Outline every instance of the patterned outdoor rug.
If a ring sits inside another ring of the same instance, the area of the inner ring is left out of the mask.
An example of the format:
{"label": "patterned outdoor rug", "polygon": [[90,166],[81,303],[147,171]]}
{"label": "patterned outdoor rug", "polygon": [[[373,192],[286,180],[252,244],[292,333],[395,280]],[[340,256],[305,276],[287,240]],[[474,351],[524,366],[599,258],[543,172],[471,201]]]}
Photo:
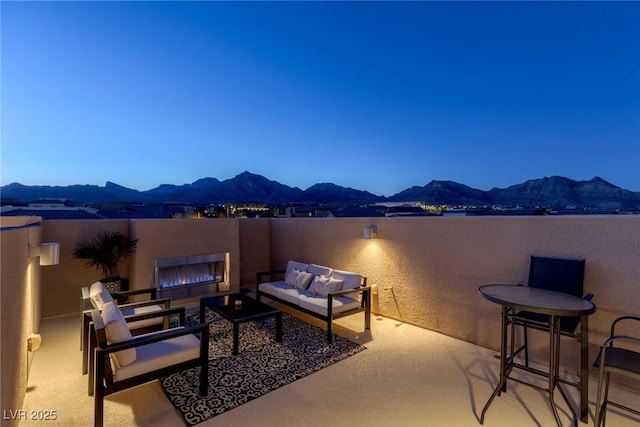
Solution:
{"label": "patterned outdoor rug", "polygon": [[[169,398],[176,408],[180,410],[187,425],[195,425],[243,404],[364,350],[366,348],[337,335],[331,345],[326,340],[326,331],[283,312],[283,343],[275,343],[275,318],[270,318],[259,321],[240,324],[239,355],[232,356],[232,324],[209,310],[206,319],[211,322],[210,330],[209,363],[209,396],[201,397],[198,393],[198,367],[163,378],[161,382]],[[187,318],[187,324],[197,321],[197,314],[195,318]]]}

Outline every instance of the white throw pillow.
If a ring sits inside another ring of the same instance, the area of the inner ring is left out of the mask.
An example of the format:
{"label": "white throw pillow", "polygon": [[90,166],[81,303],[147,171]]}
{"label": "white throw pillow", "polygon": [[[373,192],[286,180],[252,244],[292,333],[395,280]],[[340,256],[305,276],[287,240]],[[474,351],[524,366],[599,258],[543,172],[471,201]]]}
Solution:
{"label": "white throw pillow", "polygon": [[285,276],[285,283],[291,287],[295,287],[298,276],[300,272],[300,270],[293,268],[292,270],[288,272]]}
{"label": "white throw pillow", "polygon": [[[101,315],[105,326],[107,341],[110,344],[131,340],[132,336],[129,328],[120,309],[112,302],[104,304]],[[135,348],[123,350],[113,354],[119,366],[125,366],[135,361],[137,356]]]}
{"label": "white throw pillow", "polygon": [[104,305],[108,302],[115,303],[111,295],[101,282],[97,281],[91,285],[89,292],[90,300],[94,308],[98,310],[102,310]]}
{"label": "white throw pillow", "polygon": [[321,276],[315,276],[308,290],[313,293],[317,295],[321,295],[324,290],[325,286],[328,282],[329,278],[323,275],[319,275]]}
{"label": "white throw pillow", "polygon": [[307,272],[303,271],[299,271],[296,282],[295,286],[297,289],[306,290],[309,286],[314,277],[312,273]]}
{"label": "white throw pillow", "polygon": [[307,289],[313,278],[313,274],[293,268],[285,277],[285,283],[290,286],[301,290]]}
{"label": "white throw pillow", "polygon": [[309,289],[313,293],[317,295],[324,296],[328,296],[328,294],[337,292],[342,288],[344,281],[335,279],[324,276],[316,276],[313,281]]}

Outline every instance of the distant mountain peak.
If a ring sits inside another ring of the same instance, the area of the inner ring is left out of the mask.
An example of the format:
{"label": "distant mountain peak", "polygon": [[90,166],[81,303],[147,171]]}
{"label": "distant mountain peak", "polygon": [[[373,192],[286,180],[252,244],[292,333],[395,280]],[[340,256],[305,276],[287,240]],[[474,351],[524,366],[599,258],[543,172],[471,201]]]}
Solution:
{"label": "distant mountain peak", "polygon": [[478,206],[499,205],[505,206],[552,207],[563,210],[566,206],[608,209],[640,210],[640,194],[622,189],[597,176],[588,181],[577,181],[559,176],[545,177],[531,180],[502,189],[496,188],[484,191],[448,180],[433,180],[423,186],[413,186],[390,197],[377,196],[371,193],[326,182],[318,183],[305,190],[285,185],[245,170],[232,178],[222,181],[212,177],[203,178],[184,185],[163,184],[151,190],[141,191],[129,189],[108,180],[104,187],[93,185],[47,186],[25,186],[15,182],[0,188],[0,195],[3,201],[16,200],[25,202],[46,198],[63,198],[82,203],[96,203],[134,201],[141,203],[157,203],[169,201],[179,201],[194,204],[257,203],[280,205],[291,203],[330,203],[363,204],[379,202],[398,202],[421,201],[429,204]]}
{"label": "distant mountain peak", "polygon": [[607,181],[602,178],[598,176],[596,176],[589,181],[591,183],[597,184],[600,184],[614,188],[616,188],[620,189],[621,187],[616,186]]}
{"label": "distant mountain peak", "polygon": [[107,181],[105,185],[105,188],[110,189],[110,188],[125,189],[129,190],[129,189],[125,187],[110,181]]}

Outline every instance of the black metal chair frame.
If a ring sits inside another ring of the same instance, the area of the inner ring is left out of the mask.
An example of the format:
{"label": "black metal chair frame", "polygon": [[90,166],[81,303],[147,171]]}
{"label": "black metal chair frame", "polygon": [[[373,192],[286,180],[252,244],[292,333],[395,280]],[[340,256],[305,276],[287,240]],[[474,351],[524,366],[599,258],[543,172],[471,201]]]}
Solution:
{"label": "black metal chair frame", "polygon": [[[203,323],[191,326],[171,329],[164,331],[156,332],[114,344],[107,344],[106,332],[98,310],[92,310],[91,315],[89,348],[91,348],[91,360],[89,376],[89,395],[94,395],[94,427],[102,427],[104,412],[104,398],[108,395],[177,373],[195,367],[200,367],[199,384],[199,394],[205,397],[208,393],[208,371],[209,323]],[[200,349],[198,357],[173,365],[168,366],[133,377],[118,381],[114,381],[110,360],[110,354],[120,351],[170,339],[176,337],[200,333]],[[177,307],[165,310],[128,317],[127,322],[160,316],[179,315],[178,327],[184,325],[185,307]],[[96,324],[104,327],[95,328]]]}
{"label": "black metal chair frame", "polygon": [[[81,337],[80,342],[80,349],[83,353],[82,356],[82,375],[87,374],[88,370],[89,353],[86,349],[88,344],[89,336],[89,325],[91,321],[91,312],[94,308],[90,300],[88,287],[83,287],[81,291],[81,316],[82,316],[80,333]],[[116,301],[120,301],[126,299],[130,296],[149,294],[149,300],[117,305],[120,310],[124,310],[133,309],[141,307],[157,305],[162,309],[166,309],[170,308],[170,299],[156,299],[157,292],[155,288],[145,289],[122,291],[111,294]],[[132,335],[137,335],[159,330],[167,326],[161,324],[147,327],[132,329]]]}
{"label": "black metal chair frame", "polygon": [[[364,312],[364,326],[366,330],[370,330],[371,320],[371,287],[367,285],[367,277],[361,275],[361,285],[357,288],[342,290],[334,293],[330,293],[327,297],[328,301],[327,306],[327,315],[323,315],[313,311],[303,308],[296,304],[260,290],[260,286],[263,282],[265,277],[278,276],[284,276],[286,269],[280,269],[267,271],[258,272],[256,276],[256,300],[260,302],[265,297],[279,303],[326,322],[327,334],[327,342],[332,343],[334,338],[333,327],[333,320],[354,314]],[[344,296],[354,297],[352,295],[361,293],[361,302],[360,307],[338,313],[333,313],[333,298]]]}
{"label": "black metal chair frame", "polygon": [[604,343],[597,358],[594,363],[594,366],[599,368],[599,379],[596,403],[595,422],[595,426],[598,427],[605,424],[606,413],[608,405],[614,406],[620,409],[625,410],[634,414],[640,417],[640,410],[626,406],[618,402],[609,400],[608,394],[611,372],[640,380],[640,351],[636,351],[623,347],[613,345],[630,344],[637,346],[634,348],[640,348],[640,336],[616,335],[616,327],[621,322],[629,323],[629,321],[640,322],[640,317],[636,316],[621,316],[614,320],[611,327],[610,336]]}
{"label": "black metal chair frame", "polygon": [[[580,344],[580,361],[579,380],[574,382],[560,377],[559,381],[577,388],[581,394],[580,420],[587,423],[588,415],[588,371],[589,367],[588,352],[588,316],[581,317],[560,317],[560,335],[577,340]],[[564,292],[563,283],[552,282],[548,284],[537,283],[537,275],[540,268],[569,268],[576,275],[573,289],[569,293],[575,296],[582,297],[589,301],[593,299],[593,294],[583,295],[584,269],[585,259],[566,259],[531,256],[528,285],[531,286],[560,292]],[[548,332],[550,327],[550,320],[548,315],[523,311],[519,311],[510,319],[514,325],[523,327],[523,345],[513,352],[514,357],[524,350],[524,365],[520,363],[512,363],[518,368],[541,376],[548,377],[549,373],[529,366],[528,338],[528,328]]]}

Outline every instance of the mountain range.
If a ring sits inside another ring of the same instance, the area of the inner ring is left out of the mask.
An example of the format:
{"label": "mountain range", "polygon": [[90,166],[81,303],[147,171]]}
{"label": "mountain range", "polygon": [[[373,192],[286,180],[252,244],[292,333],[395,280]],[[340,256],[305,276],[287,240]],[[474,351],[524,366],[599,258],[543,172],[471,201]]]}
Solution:
{"label": "mountain range", "polygon": [[305,190],[295,187],[291,187],[250,172],[244,172],[232,178],[222,181],[210,177],[200,179],[190,184],[179,185],[163,184],[150,190],[142,191],[127,188],[108,181],[105,186],[87,185],[53,186],[30,186],[14,183],[0,187],[0,199],[3,204],[34,201],[41,199],[59,198],[73,200],[76,204],[181,202],[190,204],[261,203],[272,205],[284,205],[290,203],[326,203],[359,204],[381,202],[419,201],[436,205],[466,205],[485,206],[489,205],[564,208],[568,206],[579,208],[640,210],[640,193],[623,189],[597,177],[587,181],[576,181],[568,178],[557,176],[534,179],[502,189],[498,188],[484,191],[451,181],[432,181],[423,186],[414,186],[389,197],[380,196],[367,192],[330,183],[318,183]]}

